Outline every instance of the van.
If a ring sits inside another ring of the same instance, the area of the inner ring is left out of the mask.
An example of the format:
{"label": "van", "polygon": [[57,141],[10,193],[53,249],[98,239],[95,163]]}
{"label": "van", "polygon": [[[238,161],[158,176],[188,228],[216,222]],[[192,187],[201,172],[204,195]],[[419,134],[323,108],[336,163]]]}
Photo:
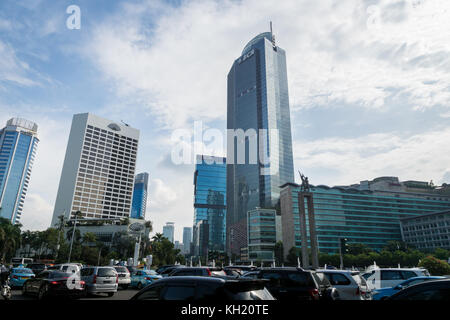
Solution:
{"label": "van", "polygon": [[363,273],[362,276],[366,281],[370,289],[378,289],[388,287],[394,287],[398,284],[412,277],[431,276],[427,269],[421,268],[377,268],[371,271]]}
{"label": "van", "polygon": [[110,298],[118,291],[119,277],[117,271],[112,267],[102,266],[97,266],[95,267],[88,267],[82,268],[80,272],[81,280],[85,281],[86,288],[88,293],[106,293]]}

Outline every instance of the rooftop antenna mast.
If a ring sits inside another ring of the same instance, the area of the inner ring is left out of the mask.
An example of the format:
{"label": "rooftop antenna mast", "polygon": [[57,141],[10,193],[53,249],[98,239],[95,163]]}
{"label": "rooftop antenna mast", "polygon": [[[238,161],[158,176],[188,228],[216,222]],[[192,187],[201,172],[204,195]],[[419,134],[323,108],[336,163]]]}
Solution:
{"label": "rooftop antenna mast", "polygon": [[275,37],[273,33],[273,25],[271,20],[270,22],[270,29],[272,44],[275,49],[276,46],[275,41]]}

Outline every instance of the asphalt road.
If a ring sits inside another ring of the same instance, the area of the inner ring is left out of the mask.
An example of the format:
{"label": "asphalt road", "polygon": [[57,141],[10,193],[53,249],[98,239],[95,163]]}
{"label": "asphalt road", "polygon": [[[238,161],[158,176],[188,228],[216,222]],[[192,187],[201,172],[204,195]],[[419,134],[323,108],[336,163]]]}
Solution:
{"label": "asphalt road", "polygon": [[[85,298],[81,299],[82,300],[128,300],[136,294],[139,291],[135,289],[131,289],[123,290],[119,289],[117,293],[112,297],[108,297],[107,294],[103,294],[89,295]],[[13,291],[12,289],[12,300],[32,300],[37,298],[33,296],[23,296],[21,290],[14,289]]]}

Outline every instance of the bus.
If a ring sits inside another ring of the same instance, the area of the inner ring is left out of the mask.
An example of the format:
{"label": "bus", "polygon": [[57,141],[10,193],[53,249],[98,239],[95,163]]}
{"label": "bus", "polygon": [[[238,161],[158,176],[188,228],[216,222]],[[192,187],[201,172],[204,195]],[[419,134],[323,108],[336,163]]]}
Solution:
{"label": "bus", "polygon": [[34,263],[32,258],[29,258],[15,257],[11,259],[11,265],[14,267],[18,267],[19,265],[23,265],[25,268],[26,264]]}

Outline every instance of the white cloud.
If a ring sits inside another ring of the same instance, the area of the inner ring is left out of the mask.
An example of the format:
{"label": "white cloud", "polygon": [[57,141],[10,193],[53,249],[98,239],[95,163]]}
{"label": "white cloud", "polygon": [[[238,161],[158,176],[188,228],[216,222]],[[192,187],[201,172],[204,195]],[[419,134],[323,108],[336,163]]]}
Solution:
{"label": "white cloud", "polygon": [[373,134],[356,138],[345,139],[329,138],[311,141],[297,141],[294,145],[295,166],[308,175],[308,171],[314,173],[310,180],[312,184],[342,185],[351,184],[381,176],[396,176],[404,180],[417,180],[428,181],[432,179],[435,183],[446,182],[443,176],[448,169],[448,164],[450,160],[450,154],[444,150],[448,150],[448,142],[450,138],[450,129],[439,131],[431,131],[424,134],[405,137],[394,134]]}
{"label": "white cloud", "polygon": [[14,49],[9,45],[1,41],[0,42],[0,82],[10,82],[23,86],[30,86],[38,84],[29,77],[30,68],[28,64],[18,58]]}
{"label": "white cloud", "polygon": [[49,212],[53,212],[53,206],[42,197],[40,195],[33,193],[29,193],[26,197],[26,202],[25,200],[21,221],[20,221],[23,226],[23,230],[43,230],[48,228],[51,222],[51,213],[49,216]]}

